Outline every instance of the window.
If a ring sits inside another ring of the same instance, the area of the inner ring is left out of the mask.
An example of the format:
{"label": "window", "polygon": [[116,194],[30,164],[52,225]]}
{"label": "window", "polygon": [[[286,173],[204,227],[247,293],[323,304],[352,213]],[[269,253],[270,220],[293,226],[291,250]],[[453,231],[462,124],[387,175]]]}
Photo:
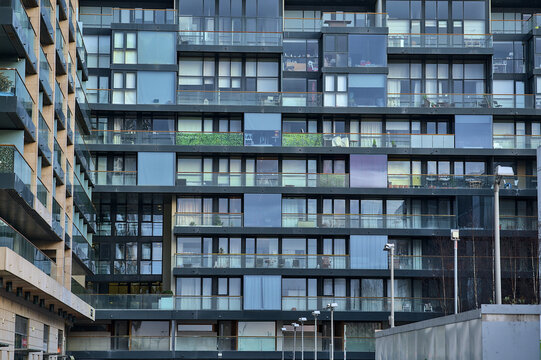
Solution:
{"label": "window", "polygon": [[139,64],[176,64],[176,34],[172,32],[150,31],[140,31],[138,34],[138,42],[137,51]]}
{"label": "window", "polygon": [[541,68],[541,37],[534,37],[534,65],[536,69],[537,69]]}
{"label": "window", "polygon": [[244,226],[249,227],[281,227],[281,194],[244,194]]}
{"label": "window", "polygon": [[376,106],[381,107],[386,105],[386,75],[364,74],[348,74],[348,106],[353,107],[366,106],[371,107]]}
{"label": "window", "polygon": [[138,236],[138,202],[136,197],[126,197],[124,202],[118,202],[116,207],[115,220],[115,236]]}
{"label": "window", "polygon": [[28,349],[28,333],[29,319],[15,314],[15,330],[14,334],[15,336],[15,340],[14,345],[15,349]]}
{"label": "window", "polygon": [[151,152],[138,152],[138,170],[137,174],[138,180],[138,185],[152,185],[173,186],[175,183],[176,170],[175,172],[175,153]]}
{"label": "window", "polygon": [[63,330],[58,329],[58,344],[57,353],[59,354],[63,354],[64,342],[64,334]]}
{"label": "window", "polygon": [[244,294],[249,294],[251,295],[244,298],[244,310],[281,310],[281,276],[268,276],[246,275],[244,277]]}
{"label": "window", "polygon": [[348,35],[324,35],[324,67],[348,67]]}
{"label": "window", "polygon": [[48,325],[44,324],[43,335],[43,351],[44,353],[48,353],[49,351],[49,344],[50,328]]}
{"label": "window", "polygon": [[87,83],[87,92],[88,102],[93,103],[109,103],[109,76],[101,76],[89,75]]}
{"label": "window", "polygon": [[175,97],[176,93],[175,88],[175,72],[150,71],[137,71],[137,104],[175,104]]}
{"label": "window", "polygon": [[88,55],[87,60],[87,66],[90,68],[109,68],[110,64],[110,45],[111,39],[109,35],[84,35],[84,41]]}
{"label": "window", "polygon": [[150,195],[144,194],[142,199],[141,228],[141,236],[153,236],[158,237],[163,235],[163,200],[161,195]]}
{"label": "window", "polygon": [[350,187],[384,188],[387,187],[387,155],[350,155]]}
{"label": "window", "polygon": [[387,65],[387,37],[384,35],[348,35],[348,67],[372,67],[379,66],[383,67]]}
{"label": "window", "polygon": [[[493,147],[493,143],[492,136],[493,132],[492,127],[492,116],[478,115],[455,115],[455,143],[456,148],[487,148],[489,149]],[[478,134],[485,134],[481,138]]]}
{"label": "window", "polygon": [[136,47],[137,49],[136,33],[134,32],[114,32],[113,35],[113,64],[137,64],[137,56]]}
{"label": "window", "polygon": [[115,243],[115,260],[113,265],[114,269],[114,274],[137,274],[138,247],[137,242],[130,242],[126,243]]}
{"label": "window", "polygon": [[348,106],[347,81],[347,75],[324,75],[324,106],[333,107],[344,107]]}
{"label": "window", "polygon": [[283,40],[284,57],[283,70],[286,71],[298,71],[317,72],[319,67],[319,59],[318,40],[306,40],[296,39],[294,40]]}
{"label": "window", "polygon": [[281,114],[244,113],[244,118],[245,125],[244,134],[244,146],[281,146]]}
{"label": "window", "polygon": [[524,46],[522,41],[508,41],[502,42],[498,41],[493,44],[494,49],[493,66],[493,73],[525,73],[525,53]]}
{"label": "window", "polygon": [[151,243],[141,243],[141,269],[140,274],[162,274],[162,242],[153,242]]}
{"label": "window", "polygon": [[136,104],[136,72],[113,72],[113,77],[112,81],[113,85],[113,95],[112,100],[113,104]]}

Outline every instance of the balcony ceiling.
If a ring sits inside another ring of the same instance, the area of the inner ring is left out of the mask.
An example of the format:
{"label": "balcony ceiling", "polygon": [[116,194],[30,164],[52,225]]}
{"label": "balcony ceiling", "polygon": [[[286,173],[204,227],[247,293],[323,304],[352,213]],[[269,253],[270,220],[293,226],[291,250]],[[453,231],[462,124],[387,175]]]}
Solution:
{"label": "balcony ceiling", "polygon": [[539,9],[541,5],[541,3],[537,0],[492,0],[492,8],[504,7],[523,8],[535,8]]}
{"label": "balcony ceiling", "polygon": [[303,8],[307,10],[341,11],[374,11],[376,4],[376,0],[335,0],[331,1],[327,0],[285,0],[285,9],[299,9]]}
{"label": "balcony ceiling", "polygon": [[81,7],[82,6],[100,6],[105,7],[128,8],[135,8],[158,9],[171,9],[175,8],[175,0],[158,0],[154,1],[150,0],[137,0],[133,1],[123,0],[108,1],[106,0],[102,1],[92,0],[83,0],[79,3]]}

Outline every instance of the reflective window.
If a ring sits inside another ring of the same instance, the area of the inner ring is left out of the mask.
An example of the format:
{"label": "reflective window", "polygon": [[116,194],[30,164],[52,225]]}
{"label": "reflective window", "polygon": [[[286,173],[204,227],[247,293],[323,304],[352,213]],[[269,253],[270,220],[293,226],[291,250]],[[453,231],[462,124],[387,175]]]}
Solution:
{"label": "reflective window", "polygon": [[318,71],[319,65],[319,61],[318,40],[302,40],[284,40],[283,43],[284,58],[283,69],[285,71],[303,71],[314,72]]}
{"label": "reflective window", "polygon": [[281,227],[281,220],[282,216],[281,205],[281,194],[244,194],[244,227]]}
{"label": "reflective window", "polygon": [[139,64],[176,64],[176,34],[172,32],[148,31],[140,31],[138,34],[138,42],[137,51]]}
{"label": "reflective window", "polygon": [[[492,116],[486,115],[455,115],[455,144],[456,148],[492,148],[493,144],[492,137],[493,132],[492,127]],[[479,134],[483,134],[483,136],[479,136]]]}
{"label": "reflective window", "polygon": [[387,62],[387,37],[384,35],[348,35],[348,67],[363,67],[386,66]]}
{"label": "reflective window", "polygon": [[175,104],[175,72],[142,71],[137,72],[137,104]]}

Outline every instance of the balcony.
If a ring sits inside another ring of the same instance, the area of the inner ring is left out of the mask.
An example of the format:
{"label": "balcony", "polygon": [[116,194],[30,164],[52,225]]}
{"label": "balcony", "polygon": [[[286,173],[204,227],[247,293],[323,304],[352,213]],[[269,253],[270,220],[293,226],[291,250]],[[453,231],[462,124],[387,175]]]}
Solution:
{"label": "balcony", "polygon": [[87,56],[87,51],[84,42],[82,33],[80,28],[77,23],[76,44],[76,49],[77,69],[82,70],[82,80],[86,81],[88,79]]}
{"label": "balcony", "polygon": [[38,126],[39,126],[38,143],[38,149],[43,159],[47,165],[52,165],[52,155],[51,150],[49,144],[49,140],[51,132],[42,115],[40,111],[39,115]]}
{"label": "balcony", "polygon": [[388,93],[387,98],[387,106],[392,108],[396,107],[405,108],[466,108],[470,109],[475,108],[533,109],[535,104],[535,96],[527,94],[525,95],[503,94],[424,94]]}
{"label": "balcony", "polygon": [[133,130],[92,130],[91,135],[86,138],[88,144],[127,145],[171,145],[194,146],[243,146],[244,142],[243,132],[202,132],[180,131],[155,131]]}
{"label": "balcony", "polygon": [[27,88],[25,83],[16,69],[6,68],[0,68],[0,121],[3,129],[23,129],[25,132],[25,137],[35,141],[36,137],[36,128],[32,121],[33,113],[33,101]]}
{"label": "balcony", "polygon": [[26,68],[29,73],[36,73],[37,67],[37,59],[34,51],[34,42],[36,34],[28,16],[20,0],[0,0],[0,34],[7,39],[0,46],[0,52],[5,55],[16,55],[27,60]]}
{"label": "balcony", "polygon": [[63,238],[64,232],[63,226],[62,225],[63,223],[61,219],[62,219],[62,209],[55,198],[53,198],[52,215],[52,228],[54,232],[59,236],[57,237]]}
{"label": "balcony", "polygon": [[113,8],[113,16],[112,23],[131,24],[140,24],[163,25],[167,24],[174,25],[176,24],[177,16],[176,10],[172,9],[157,9],[127,8]]}
{"label": "balcony", "polygon": [[137,171],[94,171],[91,176],[92,176],[96,185],[125,186],[133,186],[137,185]]}
{"label": "balcony", "polygon": [[[389,267],[382,269],[379,265],[363,263],[363,259],[352,259],[350,255],[316,254],[227,254],[223,253],[209,254],[176,253],[173,267],[187,269],[281,269],[302,270],[307,269],[314,270],[318,269],[327,270],[358,270],[362,269],[387,271]],[[394,255],[394,270],[423,271],[454,271],[454,257],[437,255]],[[539,260],[535,257],[513,257],[503,256],[502,261],[502,269],[506,272],[522,272],[534,270]],[[474,265],[482,269],[491,269],[494,260],[493,256],[459,256],[459,262],[460,266],[467,269],[473,269]]]}
{"label": "balcony", "polygon": [[[310,214],[283,213],[281,217],[282,221],[282,228],[337,228],[374,229],[430,229],[434,230],[441,229],[448,229],[456,227],[456,215],[405,215],[383,214]],[[177,213],[175,215],[175,222],[176,226],[181,227],[195,226],[200,227],[243,227],[243,213]]]}
{"label": "balcony", "polygon": [[22,235],[9,225],[0,217],[0,247],[7,247],[31,263],[44,273],[51,277],[52,279],[56,279],[57,269],[56,264],[33,244]]}
{"label": "balcony", "polygon": [[42,44],[50,45],[54,43],[54,29],[52,24],[53,16],[53,11],[52,6],[50,0],[40,0],[41,4],[40,11],[42,21],[41,22],[40,40]]}
{"label": "balcony", "polygon": [[81,85],[80,80],[78,76],[75,77],[76,87],[76,108],[78,116],[82,117],[82,122],[85,124],[86,128],[91,129],[90,122],[90,115],[91,111],[88,102],[85,90]]}
{"label": "balcony", "polygon": [[386,27],[387,13],[370,13],[348,12],[323,12],[321,17],[316,18],[292,17],[284,16],[284,32],[320,32],[324,31],[323,28],[337,27],[358,28],[369,28]]}
{"label": "balcony", "polygon": [[88,175],[88,179],[92,180],[91,174],[95,169],[95,165],[92,159],[86,143],[83,137],[80,133],[76,126],[75,137],[75,143],[74,148],[76,157],[78,161],[84,169],[86,174]]}
{"label": "balcony", "polygon": [[56,71],[56,75],[67,75],[67,62],[64,53],[65,41],[61,30],[57,21],[56,30],[56,38],[55,45],[57,62]]}
{"label": "balcony", "polygon": [[268,106],[301,107],[318,107],[322,106],[322,94],[314,92],[260,92],[238,91],[207,91],[177,90],[177,104],[182,105],[214,105],[237,106]]}
{"label": "balcony", "polygon": [[196,172],[177,172],[177,186],[221,186],[234,187],[238,186],[255,187],[325,187],[342,188],[349,187],[349,174],[285,173],[248,173],[234,172],[230,173]]}
{"label": "balcony", "polygon": [[[244,17],[203,17],[179,15],[179,31],[178,40],[180,48],[186,50],[190,49],[190,46],[230,46],[240,50],[243,47],[266,47],[273,52],[281,52],[282,40],[282,18],[266,18],[260,17],[256,18]],[[221,24],[215,28],[214,24]]]}
{"label": "balcony", "polygon": [[537,216],[527,216],[505,215],[500,215],[500,226],[501,230],[516,231],[538,231],[538,225]]}
{"label": "balcony", "polygon": [[[269,356],[259,352],[283,351],[290,353],[294,350],[293,330],[285,332],[283,336],[219,336],[215,334],[207,335],[194,335],[186,334],[175,337],[176,352],[199,352],[198,359],[209,359],[216,358],[216,351],[235,351],[251,353],[252,356]],[[167,336],[92,336],[92,342],[88,342],[88,336],[78,336],[74,334],[67,338],[67,351],[74,352],[102,351],[107,353],[111,351],[171,351],[171,338]],[[375,339],[370,337],[358,337],[347,335],[347,341],[341,337],[334,337],[334,347],[337,352],[375,352]],[[330,347],[330,337],[321,336],[318,332],[317,340],[319,356],[323,358],[328,354]],[[314,348],[314,339],[313,334],[304,334],[305,350]],[[297,338],[295,352],[301,352],[301,340]]]}
{"label": "balcony", "polygon": [[375,148],[454,148],[454,134],[389,134],[367,133],[282,133],[282,147],[352,147]]}
{"label": "balcony", "polygon": [[37,178],[37,189],[36,196],[39,201],[44,208],[47,209],[49,208],[49,191],[45,186],[40,178]]}
{"label": "balcony", "polygon": [[[513,20],[495,19],[491,19],[491,28],[493,34],[526,34],[531,31],[532,27],[530,22],[533,20]],[[495,15],[493,12],[493,18]]]}
{"label": "balcony", "polygon": [[40,45],[40,63],[39,70],[40,90],[42,90],[44,94],[43,99],[45,104],[49,105],[53,103],[53,94],[50,79],[50,75],[52,71],[47,58],[44,52],[42,47]]}
{"label": "balcony", "polygon": [[388,48],[397,48],[402,49],[406,48],[417,49],[421,49],[425,48],[432,49],[452,49],[456,51],[460,50],[483,49],[492,50],[492,34],[420,34],[398,33],[390,33],[388,36]]}
{"label": "balcony", "polygon": [[541,144],[541,135],[498,135],[494,134],[493,137],[493,145],[494,149],[537,149]]}
{"label": "balcony", "polygon": [[55,137],[54,141],[53,164],[53,168],[55,175],[57,179],[61,184],[65,184],[65,173],[62,164],[65,160],[65,157],[63,152]]}
{"label": "balcony", "polygon": [[[463,175],[441,174],[387,174],[388,188],[409,188],[432,189],[492,189],[494,185],[495,179],[494,175],[483,175],[469,174]],[[537,187],[537,177],[534,175],[528,175],[524,176],[519,176],[503,178],[502,189],[515,190],[535,190]]]}
{"label": "balcony", "polygon": [[94,232],[95,223],[96,219],[96,210],[90,198],[90,194],[86,192],[84,187],[81,184],[76,176],[74,176],[74,180],[73,189],[73,203],[77,209],[79,213],[83,216],[85,222],[88,226],[88,232]]}
{"label": "balcony", "polygon": [[54,105],[55,117],[59,120],[59,124],[61,129],[65,129],[66,123],[66,117],[64,111],[64,95],[60,88],[60,86],[58,82],[56,80],[55,85],[55,101]]}
{"label": "balcony", "polygon": [[[73,252],[77,257],[81,263],[85,265],[88,268],[93,270],[94,266],[90,259],[91,255],[91,246],[82,234],[80,230],[73,224],[72,233],[72,237],[73,239],[72,244]],[[86,301],[88,301],[88,299],[81,297]]]}
{"label": "balcony", "polygon": [[[33,206],[33,195],[31,189],[33,172],[30,166],[16,147],[12,145],[0,145],[0,188],[7,190],[14,190],[27,202],[29,206]],[[4,198],[5,205],[7,206],[9,202]]]}

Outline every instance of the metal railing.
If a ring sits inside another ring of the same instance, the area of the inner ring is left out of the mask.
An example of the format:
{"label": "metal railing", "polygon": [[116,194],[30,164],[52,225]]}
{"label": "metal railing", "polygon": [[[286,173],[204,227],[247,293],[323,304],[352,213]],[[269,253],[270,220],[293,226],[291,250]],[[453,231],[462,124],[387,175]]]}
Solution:
{"label": "metal railing", "polygon": [[111,185],[115,186],[122,185],[137,185],[137,171],[95,171],[91,173],[96,185]]}
{"label": "metal railing", "polygon": [[[195,335],[189,332],[183,333],[175,337],[175,351],[279,351],[283,350],[290,352],[294,349],[293,332],[289,331],[280,336],[220,336],[212,333],[208,335],[201,334]],[[172,342],[170,336],[137,336],[133,335],[115,336],[83,336],[72,333],[67,339],[67,351],[170,351]],[[346,341],[341,337],[334,337],[334,351],[363,352],[375,352],[375,339],[371,337],[348,336]],[[330,337],[317,335],[318,352],[329,352],[331,341]],[[304,338],[305,349],[313,349],[316,342],[313,334],[305,333]],[[301,351],[301,341],[297,338],[295,350]]]}
{"label": "metal railing", "polygon": [[176,10],[172,9],[159,9],[125,8],[113,8],[113,23],[136,24],[176,24]]}
{"label": "metal railing", "polygon": [[452,48],[456,49],[463,48],[492,48],[492,34],[442,34],[398,33],[390,33],[388,36],[388,48]]}
{"label": "metal railing", "polygon": [[538,231],[538,225],[537,216],[524,216],[508,215],[504,215],[500,214],[500,226],[501,230],[520,231]]}
{"label": "metal railing", "polygon": [[396,214],[308,214],[282,213],[282,227],[339,228],[376,228],[399,229],[448,229],[456,226],[456,219],[455,215],[444,215],[420,214],[416,215]]}
{"label": "metal railing", "polygon": [[392,134],[388,133],[384,134],[370,133],[282,133],[282,147],[352,147],[375,148],[454,148],[454,134]]}
{"label": "metal railing", "polygon": [[85,137],[88,144],[118,144],[141,145],[169,145],[200,146],[243,146],[244,142],[243,132],[211,132],[189,131],[165,131],[143,130],[93,130],[90,136]]}
{"label": "metal railing", "polygon": [[[24,7],[20,0],[0,0],[0,7],[7,13],[11,12],[12,16],[13,26],[20,39],[20,40],[30,59],[35,59],[34,50],[34,43],[36,34],[29,17],[26,12]],[[44,0],[42,6],[46,11],[46,2]],[[49,5],[49,12],[50,10],[50,3]]]}
{"label": "metal railing", "polygon": [[184,186],[242,186],[265,187],[338,187],[340,188],[349,187],[349,174],[303,173],[266,173],[244,172],[231,172],[227,173],[215,172],[177,172],[177,185]]}
{"label": "metal railing", "polygon": [[[377,228],[400,229],[448,229],[456,226],[456,215],[435,215],[429,214],[425,215],[363,214],[312,214],[282,213],[282,227],[289,228],[293,227],[306,228]],[[203,226],[226,227],[243,227],[243,213],[187,213],[178,212],[175,214],[176,226]]]}
{"label": "metal railing", "polygon": [[387,13],[372,13],[350,12],[322,12],[321,27],[386,27]]}
{"label": "metal railing", "polygon": [[212,254],[201,254],[177,253],[175,256],[175,266],[182,268],[258,268],[262,269],[267,268],[298,269],[350,269],[350,255],[329,255],[307,254],[226,254],[222,253]]}
{"label": "metal railing", "polygon": [[285,106],[308,107],[315,107],[322,106],[322,94],[315,92],[266,92],[244,91],[213,91],[191,90],[177,90],[177,104],[182,105],[234,105],[257,106]]}
{"label": "metal railing", "polygon": [[4,79],[0,85],[0,96],[15,96],[19,104],[23,110],[32,119],[33,111],[33,100],[27,88],[25,83],[22,79],[17,69],[11,68],[0,68],[0,77]]}
{"label": "metal railing", "polygon": [[[454,271],[454,256],[428,255],[394,255],[394,266],[396,270],[414,270],[437,271],[445,270],[446,271]],[[519,257],[501,256],[502,270],[510,272],[517,271],[534,271],[537,267],[539,260],[537,257]],[[476,265],[478,269],[488,270],[492,269],[494,262],[494,256],[458,256],[459,267],[461,267],[472,270]]]}
{"label": "metal railing", "polygon": [[0,247],[6,247],[12,250],[30,262],[43,272],[51,277],[51,278],[56,279],[57,268],[55,263],[40,250],[27,239],[13,228],[0,217]]}
{"label": "metal railing", "polygon": [[[464,175],[442,174],[387,174],[388,188],[417,188],[440,189],[490,189],[494,186],[495,175],[482,175],[468,174]],[[507,177],[503,179],[502,189],[510,189],[514,190],[523,189],[537,189],[537,177],[534,175],[525,175],[523,176]]]}
{"label": "metal railing", "polygon": [[493,145],[494,149],[537,149],[541,144],[541,135],[499,135],[493,134]]}
{"label": "metal railing", "polygon": [[387,93],[387,107],[403,107],[412,108],[416,107],[431,108],[534,108],[535,96],[530,94],[519,95],[515,94],[450,94],[396,93]]}
{"label": "metal railing", "polygon": [[213,16],[207,17],[179,15],[179,36],[178,40],[180,45],[212,45],[235,46],[281,46],[283,34],[282,31],[282,18],[254,17],[231,17]]}

